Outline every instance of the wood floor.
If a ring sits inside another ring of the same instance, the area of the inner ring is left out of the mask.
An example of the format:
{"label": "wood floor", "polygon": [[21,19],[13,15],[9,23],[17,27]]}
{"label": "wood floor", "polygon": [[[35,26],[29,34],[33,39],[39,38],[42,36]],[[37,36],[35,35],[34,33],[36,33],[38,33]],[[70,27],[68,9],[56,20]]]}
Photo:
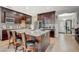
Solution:
{"label": "wood floor", "polygon": [[[46,51],[51,52],[79,52],[79,45],[76,41],[74,36],[70,35],[63,35],[59,36],[60,38],[56,39],[58,38],[51,38],[51,42],[50,40],[51,43],[49,49]],[[64,37],[63,38],[63,36],[64,36]],[[52,42],[52,40],[53,40],[53,41]],[[52,48],[52,46],[53,46],[53,47]]]}
{"label": "wood floor", "polygon": [[[79,45],[76,41],[74,36],[70,35],[60,35],[59,38],[50,38],[50,44],[46,51],[47,52],[79,52]],[[14,48],[12,48],[8,49],[8,40],[4,41],[0,41],[0,52],[14,52]]]}

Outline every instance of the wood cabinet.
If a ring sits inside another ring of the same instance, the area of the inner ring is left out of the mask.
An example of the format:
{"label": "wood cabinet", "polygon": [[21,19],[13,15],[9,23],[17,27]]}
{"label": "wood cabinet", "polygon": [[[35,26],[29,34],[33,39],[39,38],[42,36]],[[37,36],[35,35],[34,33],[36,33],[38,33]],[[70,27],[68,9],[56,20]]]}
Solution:
{"label": "wood cabinet", "polygon": [[2,41],[5,40],[7,40],[8,39],[7,30],[2,30]]}
{"label": "wood cabinet", "polygon": [[[55,37],[55,30],[54,30],[55,26],[52,26],[53,28],[51,29],[51,26],[48,26],[46,27],[46,25],[50,25],[51,24],[51,25],[55,25],[55,11],[52,11],[52,12],[41,13],[41,14],[38,14],[38,20],[41,21],[42,23],[40,23],[41,25],[39,25],[40,26],[40,28],[42,27],[42,28],[46,28],[47,29],[47,27],[49,27],[49,30],[52,30],[50,31],[50,37]],[[45,25],[45,24],[47,24]],[[43,25],[43,26],[42,26]]]}
{"label": "wood cabinet", "polygon": [[9,19],[10,18],[14,18],[14,13],[13,15],[14,12],[13,11],[2,7],[1,10],[1,22],[4,23],[5,23],[7,18]]}
{"label": "wood cabinet", "polygon": [[53,12],[49,12],[38,14],[38,20],[45,20],[43,19],[51,20],[55,20],[55,11],[51,11]]}
{"label": "wood cabinet", "polygon": [[[21,20],[25,20],[26,22],[30,24],[31,22],[31,16],[17,11],[13,10],[7,8],[1,7],[1,22],[4,23],[5,23],[7,18],[9,19],[10,18],[14,18],[14,23],[21,23]],[[29,17],[29,22],[28,20]]]}
{"label": "wood cabinet", "polygon": [[55,37],[55,30],[52,29],[50,32],[50,37]]}
{"label": "wood cabinet", "polygon": [[[27,24],[31,24],[31,16],[17,11],[3,7],[0,7],[1,8],[0,12],[1,10],[1,23],[5,23],[4,24],[7,22],[7,18],[8,20],[13,19],[12,23],[13,22],[15,24],[20,24],[23,19]],[[7,30],[2,30],[2,40],[4,40],[8,39]]]}
{"label": "wood cabinet", "polygon": [[76,29],[75,30],[75,39],[79,45],[79,28],[78,28]]}

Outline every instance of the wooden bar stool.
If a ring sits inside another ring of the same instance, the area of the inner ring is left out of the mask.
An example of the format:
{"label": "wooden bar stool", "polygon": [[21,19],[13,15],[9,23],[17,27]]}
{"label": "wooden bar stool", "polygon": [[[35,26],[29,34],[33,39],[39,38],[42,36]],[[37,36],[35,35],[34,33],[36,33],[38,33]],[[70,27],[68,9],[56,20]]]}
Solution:
{"label": "wooden bar stool", "polygon": [[[8,38],[9,42],[8,47],[9,48],[11,44],[14,46],[15,52],[19,49],[17,48],[23,44],[21,43],[16,41],[20,38],[17,38],[18,34],[16,33],[18,32],[12,31],[7,30]],[[10,32],[11,32],[11,33],[10,34]]]}
{"label": "wooden bar stool", "polygon": [[[18,49],[18,47],[22,46],[22,39],[20,33],[17,33],[15,32],[14,44],[15,48],[15,53]],[[19,35],[20,35],[20,36],[19,37]]]}
{"label": "wooden bar stool", "polygon": [[23,33],[21,34],[22,38],[22,44],[23,52],[27,51],[26,50],[26,43],[25,45],[26,42],[25,33]]}
{"label": "wooden bar stool", "polygon": [[7,31],[8,38],[9,42],[8,47],[9,50],[10,45],[13,44],[14,44],[11,33],[8,29]]}
{"label": "wooden bar stool", "polygon": [[33,39],[28,35],[27,35],[24,33],[22,33],[22,38],[23,46],[22,44],[23,48],[23,51],[26,52],[35,52],[35,45],[33,44],[31,39]]}

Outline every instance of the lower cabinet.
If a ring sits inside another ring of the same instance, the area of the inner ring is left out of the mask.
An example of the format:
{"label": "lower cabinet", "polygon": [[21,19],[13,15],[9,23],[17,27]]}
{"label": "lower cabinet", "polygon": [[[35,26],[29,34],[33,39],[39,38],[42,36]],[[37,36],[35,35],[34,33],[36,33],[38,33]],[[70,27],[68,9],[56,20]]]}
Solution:
{"label": "lower cabinet", "polygon": [[4,40],[8,40],[7,30],[2,30],[2,42]]}
{"label": "lower cabinet", "polygon": [[52,30],[50,32],[50,37],[55,37],[55,32],[56,31]]}
{"label": "lower cabinet", "polygon": [[78,28],[76,29],[75,30],[75,39],[79,45],[79,28]]}

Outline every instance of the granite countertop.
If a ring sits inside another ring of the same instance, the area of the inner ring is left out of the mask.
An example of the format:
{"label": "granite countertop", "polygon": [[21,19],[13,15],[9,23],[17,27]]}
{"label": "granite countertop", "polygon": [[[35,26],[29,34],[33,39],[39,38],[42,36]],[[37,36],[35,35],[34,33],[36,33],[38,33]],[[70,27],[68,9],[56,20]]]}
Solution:
{"label": "granite countertop", "polygon": [[44,30],[44,31],[40,29],[36,30],[26,29],[15,29],[17,30],[12,30],[10,31],[15,31],[19,33],[25,33],[32,36],[40,36],[49,32],[51,31],[49,30]]}

